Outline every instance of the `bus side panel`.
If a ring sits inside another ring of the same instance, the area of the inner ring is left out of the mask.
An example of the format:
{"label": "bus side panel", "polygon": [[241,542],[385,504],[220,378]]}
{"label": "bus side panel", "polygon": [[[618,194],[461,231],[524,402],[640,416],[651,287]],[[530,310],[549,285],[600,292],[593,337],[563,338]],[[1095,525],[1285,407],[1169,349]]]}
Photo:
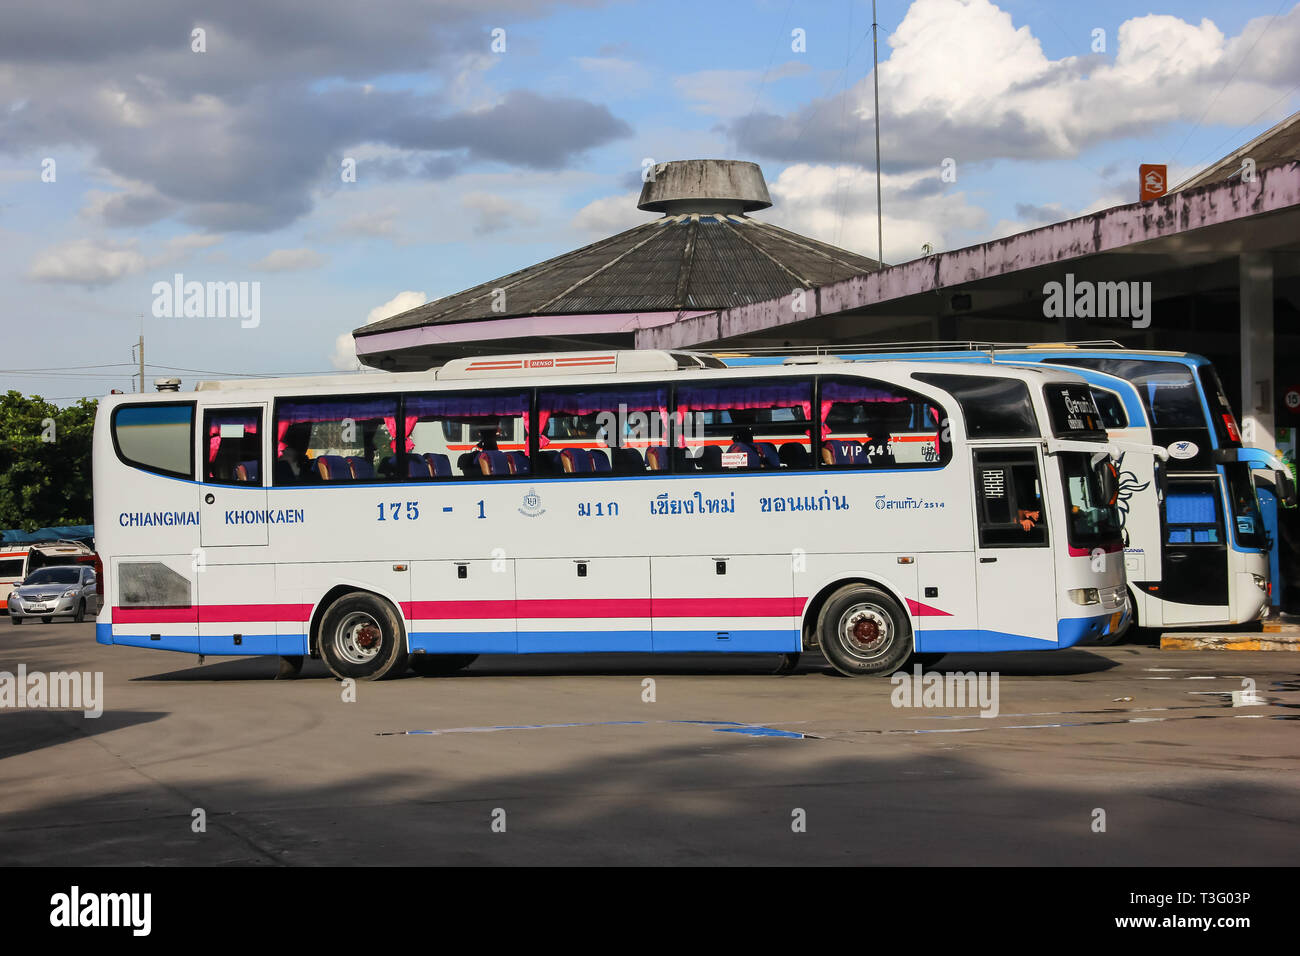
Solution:
{"label": "bus side panel", "polygon": [[193,653],[198,653],[198,609],[195,592],[195,559],[192,552],[178,555],[152,555],[136,557],[112,558],[109,565],[111,590],[106,590],[104,610],[109,616],[108,623],[101,619],[97,625],[98,642]]}
{"label": "bus side panel", "polygon": [[652,650],[650,599],[650,559],[646,557],[589,557],[579,556],[563,558],[518,559],[516,585],[519,653],[560,653],[628,651],[646,652]]}
{"label": "bus side panel", "polygon": [[657,652],[798,652],[802,643],[798,617],[805,599],[795,599],[794,562],[790,554],[733,556],[722,553],[711,556],[656,557],[651,559],[654,629],[653,649]]}
{"label": "bus side panel", "polygon": [[410,650],[432,653],[515,653],[518,649],[515,592],[515,559],[497,557],[489,559],[416,561],[413,566],[410,636]]}
{"label": "bus side panel", "polygon": [[920,595],[913,603],[916,651],[922,653],[941,653],[980,650],[980,638],[975,563],[975,554],[971,551],[960,552],[926,553],[918,556],[918,578]]}

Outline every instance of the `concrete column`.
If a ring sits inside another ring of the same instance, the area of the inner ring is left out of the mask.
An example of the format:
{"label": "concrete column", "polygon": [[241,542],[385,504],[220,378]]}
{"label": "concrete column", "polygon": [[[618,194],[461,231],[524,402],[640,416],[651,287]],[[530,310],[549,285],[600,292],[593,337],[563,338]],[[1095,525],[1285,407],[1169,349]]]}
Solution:
{"label": "concrete column", "polygon": [[1272,253],[1244,253],[1239,258],[1239,286],[1241,369],[1241,400],[1243,441],[1245,445],[1272,450],[1275,446],[1274,395],[1274,262]]}

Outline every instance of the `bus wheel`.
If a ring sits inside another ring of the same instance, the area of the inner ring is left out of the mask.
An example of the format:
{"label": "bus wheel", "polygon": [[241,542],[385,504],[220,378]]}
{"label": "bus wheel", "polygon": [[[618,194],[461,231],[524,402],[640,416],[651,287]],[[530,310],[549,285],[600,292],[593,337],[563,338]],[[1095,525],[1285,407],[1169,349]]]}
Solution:
{"label": "bus wheel", "polygon": [[781,655],[778,664],[772,673],[776,675],[787,675],[793,673],[797,668],[801,657],[800,653],[787,653]]}
{"label": "bus wheel", "polygon": [[420,677],[431,677],[444,676],[463,669],[476,660],[478,655],[474,654],[425,654],[411,655],[410,662],[411,669]]}
{"label": "bus wheel", "polygon": [[864,585],[848,585],[833,594],[822,609],[818,623],[819,645],[824,655],[836,670],[848,676],[893,674],[912,653],[913,643],[909,620],[895,600],[880,589]]}
{"label": "bus wheel", "polygon": [[280,680],[295,678],[301,673],[305,658],[301,655],[280,655],[278,663],[278,669],[275,679]]}
{"label": "bus wheel", "polygon": [[372,594],[355,592],[340,597],[327,610],[321,620],[317,644],[320,655],[332,673],[340,679],[377,680],[400,675],[405,669],[408,656],[404,644],[401,622],[387,602]]}

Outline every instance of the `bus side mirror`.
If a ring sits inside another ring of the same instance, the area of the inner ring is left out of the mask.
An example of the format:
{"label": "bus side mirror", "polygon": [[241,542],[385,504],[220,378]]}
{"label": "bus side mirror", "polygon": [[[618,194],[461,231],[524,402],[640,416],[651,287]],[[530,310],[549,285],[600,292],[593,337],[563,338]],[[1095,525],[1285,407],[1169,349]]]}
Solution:
{"label": "bus side mirror", "polygon": [[1279,502],[1286,507],[1295,507],[1297,503],[1296,488],[1296,483],[1288,471],[1279,469],[1275,471]]}

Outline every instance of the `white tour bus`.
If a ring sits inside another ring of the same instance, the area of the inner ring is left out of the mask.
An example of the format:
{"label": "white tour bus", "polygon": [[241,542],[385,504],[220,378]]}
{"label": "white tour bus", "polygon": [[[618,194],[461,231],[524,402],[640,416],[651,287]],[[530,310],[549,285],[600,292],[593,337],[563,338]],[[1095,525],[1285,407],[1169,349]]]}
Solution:
{"label": "white tour bus", "polygon": [[779,654],[786,669],[812,647],[844,674],[890,674],[916,654],[1065,648],[1124,627],[1127,615],[1114,455],[1085,382],[1056,368],[941,367],[931,363],[822,360],[759,368],[729,368],[711,356],[660,350],[466,358],[427,372],[202,383],[193,391],[102,398],[94,438],[95,522],[106,598],[97,623],[97,641],[210,655],[278,655],[286,675],[318,655],[337,676],[365,679],[451,672],[484,653],[730,652]]}

